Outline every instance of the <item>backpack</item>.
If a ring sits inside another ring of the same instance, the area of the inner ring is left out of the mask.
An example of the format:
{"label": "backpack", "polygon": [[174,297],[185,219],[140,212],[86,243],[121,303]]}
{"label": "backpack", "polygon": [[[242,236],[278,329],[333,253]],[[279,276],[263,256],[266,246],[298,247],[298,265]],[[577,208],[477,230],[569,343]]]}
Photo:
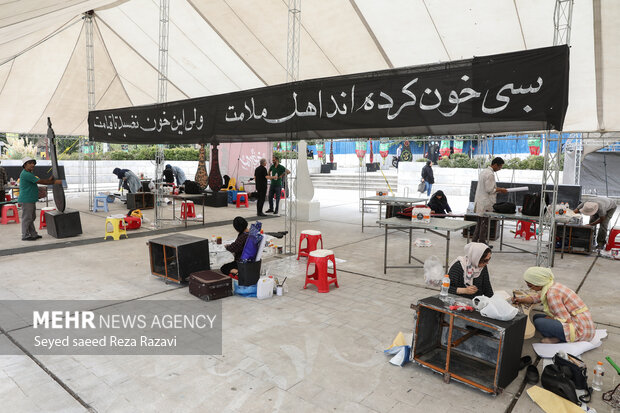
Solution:
{"label": "backpack", "polygon": [[495,203],[493,206],[493,210],[498,213],[503,213],[514,214],[516,211],[516,206],[514,203],[508,202],[501,202],[499,203]]}
{"label": "backpack", "polygon": [[198,194],[202,193],[200,186],[197,182],[189,180],[186,180],[183,185],[184,185],[186,195],[187,194]]}
{"label": "backpack", "polygon": [[[530,216],[539,216],[540,213],[541,195],[540,193],[532,193],[524,195],[523,199],[522,214]],[[548,205],[549,203],[548,194],[545,194],[545,204]]]}

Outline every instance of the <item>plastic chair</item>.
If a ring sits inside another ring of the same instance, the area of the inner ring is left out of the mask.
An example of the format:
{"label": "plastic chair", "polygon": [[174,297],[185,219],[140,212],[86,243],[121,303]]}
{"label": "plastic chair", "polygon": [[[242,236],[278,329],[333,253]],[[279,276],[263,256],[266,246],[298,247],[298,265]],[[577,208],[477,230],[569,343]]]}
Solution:
{"label": "plastic chair", "polygon": [[226,191],[231,190],[236,190],[236,179],[231,177],[228,184],[227,188],[225,189]]}
{"label": "plastic chair", "polygon": [[108,196],[106,195],[97,195],[94,197],[93,208],[93,212],[98,212],[96,211],[102,210],[106,212],[109,212],[108,203]]}
{"label": "plastic chair", "polygon": [[605,251],[609,251],[613,248],[620,248],[620,227],[615,227],[610,230],[610,231],[607,243],[605,247]]}
{"label": "plastic chair", "polygon": [[240,208],[241,205],[243,205],[247,208],[249,208],[248,195],[247,193],[243,192],[238,192],[236,196],[236,208]]}
{"label": "plastic chair", "polygon": [[193,201],[183,201],[181,205],[181,219],[194,218],[196,217],[195,208]]}
{"label": "plastic chair", "polygon": [[[309,257],[309,253],[317,249],[319,239],[321,243],[321,249],[323,248],[323,244],[322,235],[320,231],[310,230],[305,230],[300,233],[298,253],[297,261],[301,256],[305,257]],[[306,246],[302,249],[302,242],[306,239]]]}
{"label": "plastic chair", "polygon": [[[4,225],[10,222],[20,223],[18,210],[17,205],[13,204],[3,205],[1,213],[0,224]],[[9,211],[12,211],[12,215],[8,215]]]}
{"label": "plastic chair", "polygon": [[[528,221],[524,221],[518,220],[515,233],[515,237],[519,236],[529,241],[533,236],[533,239],[537,239],[536,232],[536,223]],[[533,229],[530,228],[533,224]]]}
{"label": "plastic chair", "polygon": [[[121,229],[121,221],[124,221],[125,216],[119,215],[114,216],[110,216],[106,218],[105,227],[105,231],[106,229],[104,240],[107,240],[107,237],[110,236],[115,240],[119,240],[121,235],[125,235],[126,239],[128,236],[124,224]],[[112,231],[108,230],[108,224],[112,225]]]}
{"label": "plastic chair", "polygon": [[53,207],[45,207],[41,209],[40,216],[40,220],[39,229],[46,228],[46,220],[45,216],[46,212],[52,211],[56,209]]}
{"label": "plastic chair", "polygon": [[[314,251],[310,252],[306,270],[306,278],[304,288],[305,290],[308,284],[315,284],[319,293],[329,293],[329,284],[334,284],[338,289],[339,287],[337,280],[335,256],[332,250],[319,249]],[[309,266],[313,263],[315,264],[315,271],[311,274],[308,273]],[[328,262],[332,262],[333,267],[333,271],[329,273],[328,266]]]}

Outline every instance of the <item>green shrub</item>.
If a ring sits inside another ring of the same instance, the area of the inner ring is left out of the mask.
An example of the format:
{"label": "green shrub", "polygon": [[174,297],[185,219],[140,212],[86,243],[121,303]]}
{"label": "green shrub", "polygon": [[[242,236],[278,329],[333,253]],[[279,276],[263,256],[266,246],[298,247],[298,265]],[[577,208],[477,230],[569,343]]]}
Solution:
{"label": "green shrub", "polygon": [[438,166],[448,168],[453,167],[453,165],[450,159],[446,157],[444,157],[438,161]]}
{"label": "green shrub", "polygon": [[197,161],[199,157],[199,151],[198,149],[183,147],[177,147],[179,148],[164,149],[164,157],[166,160],[187,161]]}
{"label": "green shrub", "polygon": [[120,150],[114,150],[116,151],[111,151],[101,155],[107,155],[107,158],[108,156],[110,160],[133,160],[134,158],[133,154],[131,152],[127,152]]}
{"label": "green shrub", "polygon": [[523,169],[523,167],[522,162],[520,158],[516,157],[508,160],[503,167],[505,169]]}
{"label": "green shrub", "polygon": [[429,160],[426,158],[420,158],[416,159],[416,162],[426,162]]}
{"label": "green shrub", "polygon": [[297,159],[297,152],[295,151],[278,151],[274,150],[273,152],[273,156],[275,156],[282,160],[283,159]]}

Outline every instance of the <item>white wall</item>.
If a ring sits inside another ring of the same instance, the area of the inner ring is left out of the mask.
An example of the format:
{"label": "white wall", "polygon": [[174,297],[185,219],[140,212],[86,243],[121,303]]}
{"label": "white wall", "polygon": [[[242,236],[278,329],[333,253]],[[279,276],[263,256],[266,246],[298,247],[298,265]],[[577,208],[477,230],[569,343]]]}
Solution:
{"label": "white wall", "polygon": [[[96,160],[97,186],[102,188],[106,187],[111,188],[118,185],[118,179],[112,172],[114,168],[128,169],[140,176],[141,172],[147,178],[153,178],[155,173],[155,165],[154,161],[142,160],[143,161],[129,160],[122,161],[120,160]],[[78,160],[61,160],[58,164],[64,166],[69,191],[79,190],[82,181],[86,189],[88,185],[88,162],[84,160],[82,169]],[[178,166],[183,169],[186,175],[187,179],[193,180],[197,170],[198,165],[198,161],[165,161],[165,164],[170,164],[174,166]],[[2,160],[1,165],[7,166],[12,165],[21,166],[21,160]],[[51,161],[39,160],[36,165],[51,165]],[[206,167],[208,173],[209,171],[209,162],[206,162]]]}
{"label": "white wall", "polygon": [[[434,165],[433,168],[435,183],[432,190],[442,190],[446,195],[461,196],[468,196],[470,188],[471,180],[478,180],[478,169],[460,168],[444,168]],[[425,163],[423,162],[400,162],[398,170],[398,191],[399,195],[403,195],[408,187],[409,196],[417,194],[417,187],[421,178],[421,170]],[[496,173],[496,178],[498,182],[541,183],[543,171],[537,170],[517,170],[503,169]],[[563,183],[562,178],[562,174],[559,175],[559,184]]]}

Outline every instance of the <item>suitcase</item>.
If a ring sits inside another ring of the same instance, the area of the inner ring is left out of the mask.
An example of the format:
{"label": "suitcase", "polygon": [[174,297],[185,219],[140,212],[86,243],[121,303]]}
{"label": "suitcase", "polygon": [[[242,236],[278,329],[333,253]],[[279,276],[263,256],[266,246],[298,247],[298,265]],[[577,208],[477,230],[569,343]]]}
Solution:
{"label": "suitcase", "polygon": [[189,281],[189,292],[196,297],[210,301],[227,297],[233,295],[231,278],[209,270],[204,270],[190,274]]}

